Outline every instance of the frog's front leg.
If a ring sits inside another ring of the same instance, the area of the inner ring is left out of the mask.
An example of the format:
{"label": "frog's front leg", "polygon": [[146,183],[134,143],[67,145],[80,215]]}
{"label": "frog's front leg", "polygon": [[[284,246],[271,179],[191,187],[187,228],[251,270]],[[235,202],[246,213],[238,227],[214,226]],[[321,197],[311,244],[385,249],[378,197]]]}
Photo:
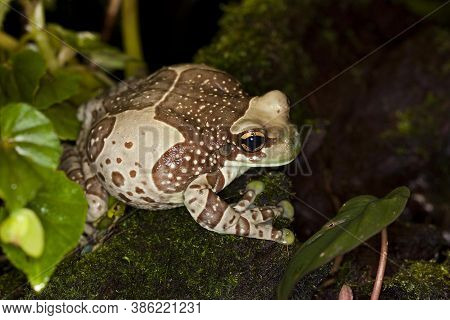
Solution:
{"label": "frog's front leg", "polygon": [[285,200],[279,202],[277,206],[269,206],[252,208],[251,210],[248,210],[255,200],[257,195],[259,195],[263,191],[265,187],[263,181],[254,180],[247,184],[246,190],[241,199],[238,203],[233,206],[236,211],[242,213],[247,210],[247,213],[245,215],[255,223],[260,223],[269,221],[275,218],[280,216],[287,219],[292,221],[294,217],[294,209],[292,205],[289,201]]}
{"label": "frog's front leg", "polygon": [[251,206],[256,198],[257,195],[261,193],[264,189],[264,183],[260,181],[253,181],[249,183],[248,182],[246,189],[246,190],[241,199],[237,204],[233,206],[234,209],[239,212],[243,212]]}
{"label": "frog's front leg", "polygon": [[290,230],[286,229],[279,230],[273,227],[270,221],[274,214],[273,212],[265,216],[270,213],[262,208],[245,209],[241,213],[220,198],[215,194],[223,188],[225,184],[217,181],[226,181],[223,176],[222,172],[219,171],[213,174],[205,174],[201,175],[191,182],[184,193],[184,201],[187,208],[195,220],[203,227],[209,230],[224,234],[233,234],[248,237],[274,241],[285,244],[291,244],[294,240],[294,235]]}

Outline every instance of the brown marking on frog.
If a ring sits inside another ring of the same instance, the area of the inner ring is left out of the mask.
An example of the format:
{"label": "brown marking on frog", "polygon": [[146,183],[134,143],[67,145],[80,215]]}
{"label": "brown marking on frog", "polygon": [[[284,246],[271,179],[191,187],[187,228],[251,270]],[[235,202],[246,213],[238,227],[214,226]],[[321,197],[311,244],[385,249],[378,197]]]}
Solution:
{"label": "brown marking on frog", "polygon": [[106,182],[106,178],[104,176],[101,172],[98,172],[97,175],[102,181]]}
{"label": "brown marking on frog", "polygon": [[205,207],[198,217],[197,222],[201,224],[210,228],[214,228],[220,221],[225,212],[229,205],[223,201],[212,191],[208,189],[208,194],[206,203]]}
{"label": "brown marking on frog", "polygon": [[144,190],[138,187],[135,187],[135,192],[139,194],[143,194],[146,192]]}
{"label": "brown marking on frog", "polygon": [[220,171],[216,171],[216,172],[208,174],[206,177],[209,184],[215,191],[219,191],[223,189],[225,182],[224,176],[223,175]]}
{"label": "brown marking on frog", "polygon": [[153,203],[156,201],[151,198],[147,196],[148,197],[141,197],[141,199],[149,203]]}
{"label": "brown marking on frog", "polygon": [[261,210],[261,213],[264,220],[267,220],[273,217],[273,211],[270,209],[265,209]]}
{"label": "brown marking on frog", "polygon": [[281,234],[280,234],[279,230],[278,230],[274,228],[275,229],[272,229],[271,235],[271,239],[276,240],[281,238]]}
{"label": "brown marking on frog", "polygon": [[155,184],[161,189],[168,193],[179,192],[185,190],[191,181],[196,177],[201,174],[216,170],[217,170],[217,162],[214,156],[210,156],[207,149],[204,147],[187,142],[189,143],[180,143],[171,148],[163,154],[163,155],[155,164],[152,169],[152,174]]}
{"label": "brown marking on frog", "polygon": [[182,192],[195,177],[201,174],[216,171],[219,165],[223,164],[225,160],[236,157],[240,150],[236,146],[230,148],[230,153],[225,155],[218,152],[224,145],[232,143],[232,136],[229,130],[234,122],[244,115],[249,105],[250,97],[241,88],[239,82],[226,73],[216,70],[207,69],[197,66],[192,67],[180,73],[172,88],[163,101],[156,106],[155,118],[176,128],[185,138],[185,142],[174,145],[163,154],[152,169],[152,177],[157,188],[166,193]]}
{"label": "brown marking on frog", "polygon": [[125,180],[123,176],[120,172],[116,171],[113,171],[111,175],[112,181],[117,187],[120,187],[124,185],[124,180]]}
{"label": "brown marking on frog", "polygon": [[250,231],[250,225],[249,221],[245,218],[244,217],[240,217],[236,225],[236,235],[243,236],[248,236]]}
{"label": "brown marking on frog", "polygon": [[133,81],[127,83],[129,90],[124,90],[120,92],[106,96],[102,103],[107,113],[114,115],[129,110],[139,110],[150,107],[159,102],[164,95],[171,87],[176,78],[176,72],[167,68],[164,68],[146,78]]}
{"label": "brown marking on frog", "polygon": [[86,149],[89,161],[94,162],[97,158],[103,149],[104,148],[105,140],[111,133],[114,127],[115,122],[117,118],[108,116],[96,123],[90,131],[88,136]]}
{"label": "brown marking on frog", "polygon": [[67,175],[71,180],[76,182],[79,183],[83,181],[84,176],[82,172],[81,168],[77,167],[79,168],[75,168],[67,172]]}
{"label": "brown marking on frog", "polygon": [[125,142],[124,144],[125,148],[130,149],[133,147],[133,142],[129,141],[131,142]]}
{"label": "brown marking on frog", "polygon": [[106,192],[98,181],[95,176],[94,176],[86,180],[85,187],[86,193],[89,194],[95,195],[102,199],[108,196]]}
{"label": "brown marking on frog", "polygon": [[127,202],[131,202],[131,200],[125,195],[121,193],[118,194],[118,195],[123,201]]}
{"label": "brown marking on frog", "polygon": [[130,177],[132,178],[136,177],[136,171],[135,170],[131,170],[129,173]]}

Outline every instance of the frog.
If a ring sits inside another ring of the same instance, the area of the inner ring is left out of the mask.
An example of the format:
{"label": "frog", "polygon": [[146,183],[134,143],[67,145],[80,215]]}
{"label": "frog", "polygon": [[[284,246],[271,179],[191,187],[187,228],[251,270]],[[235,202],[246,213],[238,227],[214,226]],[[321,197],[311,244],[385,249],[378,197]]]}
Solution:
{"label": "frog", "polygon": [[294,242],[295,237],[292,231],[286,228],[278,229],[273,226],[274,219],[281,217],[293,220],[294,208],[287,199],[274,206],[257,207],[253,204],[256,198],[264,189],[264,184],[259,181],[249,182],[238,203],[227,203],[217,194],[250,168],[283,166],[293,161],[300,152],[300,137],[296,126],[289,121],[289,101],[286,95],[278,90],[272,90],[260,96],[251,96],[245,92],[240,82],[226,72],[203,64],[180,64],[161,68],[147,77],[124,81],[110,91],[91,100],[79,107],[78,118],[82,123],[80,132],[75,145],[65,146],[61,162],[61,169],[65,171],[68,177],[83,186],[88,204],[85,233],[89,235],[94,228],[94,222],[99,220],[108,209],[108,197],[112,196],[129,206],[149,210],[162,210],[185,206],[194,220],[205,229],[219,233],[273,241],[288,245]]}

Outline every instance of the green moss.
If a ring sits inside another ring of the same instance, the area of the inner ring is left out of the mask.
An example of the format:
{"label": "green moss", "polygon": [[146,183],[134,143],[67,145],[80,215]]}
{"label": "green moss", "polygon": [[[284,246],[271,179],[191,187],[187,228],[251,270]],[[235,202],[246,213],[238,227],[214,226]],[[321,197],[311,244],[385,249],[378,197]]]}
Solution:
{"label": "green moss", "polygon": [[447,261],[441,264],[434,261],[417,261],[409,263],[391,278],[385,280],[381,297],[391,299],[450,299],[450,263],[448,258]]}
{"label": "green moss", "polygon": [[[153,212],[135,210],[118,225],[113,236],[95,251],[84,254],[76,253],[68,257],[60,264],[48,285],[38,296],[28,288],[25,298],[58,299],[244,299],[269,299],[273,297],[276,288],[294,247],[288,247],[272,242],[217,234],[204,229],[195,222],[184,208]],[[279,173],[268,173],[259,178],[266,183],[267,188],[264,194],[266,204],[275,204],[280,200],[289,184],[287,178]],[[320,271],[301,284],[302,298],[310,298],[318,283],[323,277]],[[238,198],[239,191],[244,188],[247,179],[244,177],[227,188],[234,198]]]}
{"label": "green moss", "polygon": [[386,131],[381,134],[381,138],[388,140],[392,143],[402,147],[396,151],[400,154],[409,153],[414,153],[428,161],[435,151],[441,149],[444,142],[440,132],[441,128],[445,126],[446,116],[448,112],[448,107],[443,98],[438,97],[432,92],[428,92],[425,96],[421,104],[415,105],[395,113],[396,121],[395,127]]}
{"label": "green moss", "polygon": [[25,276],[19,271],[15,269],[11,269],[13,266],[8,266],[9,271],[6,272],[0,268],[1,273],[0,278],[0,299],[6,299],[10,300],[19,298],[19,297],[23,296],[24,292],[27,288],[27,280]]}
{"label": "green moss", "polygon": [[[266,1],[246,0],[241,3],[234,3],[224,7],[224,15],[220,22],[220,31],[212,43],[198,52],[194,60],[215,66],[231,73],[239,79],[250,93],[256,94],[276,88],[283,90],[294,98],[299,97],[295,86],[300,82],[306,85],[315,74],[315,67],[310,63],[310,59],[301,45],[299,40],[306,31],[306,26],[315,7],[310,5],[310,1],[296,2],[295,4],[289,0],[272,0]],[[291,10],[304,13],[302,19],[298,19],[294,31],[292,27],[293,14]]]}
{"label": "green moss", "polygon": [[268,203],[272,203],[275,204],[283,200],[292,198],[293,193],[289,190],[291,190],[292,184],[290,180],[283,173],[279,172],[269,172],[259,177],[256,177],[249,180],[258,180],[263,182],[265,186],[264,191],[260,194],[258,196],[255,201],[255,204],[261,206]]}

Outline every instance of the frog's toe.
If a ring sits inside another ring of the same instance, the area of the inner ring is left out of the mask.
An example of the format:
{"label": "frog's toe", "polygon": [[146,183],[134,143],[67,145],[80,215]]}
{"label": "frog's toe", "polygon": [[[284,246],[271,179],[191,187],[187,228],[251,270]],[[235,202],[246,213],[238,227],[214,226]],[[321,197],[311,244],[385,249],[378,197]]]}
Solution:
{"label": "frog's toe", "polygon": [[282,231],[282,236],[279,242],[286,245],[290,245],[294,243],[295,239],[295,235],[294,234],[291,230],[284,228],[280,231]]}
{"label": "frog's toe", "polygon": [[254,180],[247,184],[246,188],[247,192],[249,190],[253,190],[255,193],[257,195],[264,191],[265,186],[263,182],[258,180]]}
{"label": "frog's toe", "polygon": [[278,207],[282,208],[282,213],[281,217],[288,219],[292,221],[294,218],[294,208],[291,202],[287,200],[283,200],[278,203]]}

